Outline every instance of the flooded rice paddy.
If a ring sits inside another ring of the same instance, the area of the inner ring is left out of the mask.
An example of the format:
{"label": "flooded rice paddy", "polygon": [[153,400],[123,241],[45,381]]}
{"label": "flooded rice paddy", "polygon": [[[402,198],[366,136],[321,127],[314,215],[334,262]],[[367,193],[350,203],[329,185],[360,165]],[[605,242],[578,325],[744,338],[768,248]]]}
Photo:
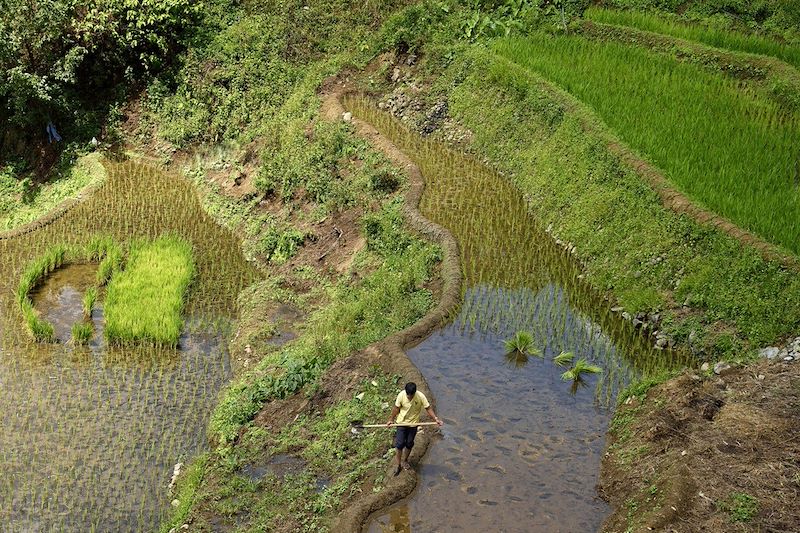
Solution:
{"label": "flooded rice paddy", "polygon": [[[357,116],[372,124],[417,162],[427,183],[419,210],[430,219],[449,229],[459,243],[464,267],[464,302],[453,321],[408,353],[427,380],[446,425],[419,467],[420,483],[413,495],[387,510],[379,512],[365,528],[368,533],[478,531],[513,532],[580,532],[597,530],[608,510],[595,491],[605,434],[617,392],[635,377],[687,363],[685,354],[655,350],[650,342],[609,309],[609,305],[583,281],[580,269],[571,256],[538,226],[519,191],[506,179],[472,159],[453,152],[435,141],[422,139],[361,99],[351,99],[347,105]],[[581,383],[564,382],[552,358],[567,350],[603,368],[602,374],[585,378]],[[542,356],[508,356],[503,342],[519,331],[530,331]]]}
{"label": "flooded rice paddy", "polygon": [[[241,255],[238,241],[206,215],[190,183],[137,163],[108,163],[109,176],[105,184],[88,199],[51,224],[19,237],[0,238],[0,473],[0,523],[6,532],[153,531],[169,506],[169,484],[174,464],[194,455],[205,447],[207,421],[220,389],[231,377],[225,334],[236,310],[236,295],[258,276]],[[187,300],[187,324],[177,349],[107,346],[102,336],[102,290],[91,316],[95,329],[93,341],[86,347],[73,347],[69,337],[72,324],[83,319],[82,299],[85,291],[94,284],[95,264],[72,264],[56,271],[32,294],[35,307],[54,326],[58,344],[39,344],[30,340],[12,295],[24,267],[51,245],[60,244],[85,245],[94,235],[108,235],[123,243],[135,238],[153,238],[168,232],[178,233],[192,243],[198,271]]]}

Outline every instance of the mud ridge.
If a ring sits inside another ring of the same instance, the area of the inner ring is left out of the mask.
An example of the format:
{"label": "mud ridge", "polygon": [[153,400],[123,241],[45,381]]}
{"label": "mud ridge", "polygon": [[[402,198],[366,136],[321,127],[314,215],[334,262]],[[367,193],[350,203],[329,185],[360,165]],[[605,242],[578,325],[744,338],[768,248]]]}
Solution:
{"label": "mud ridge", "polygon": [[[401,150],[369,124],[354,118],[352,122],[358,135],[368,140],[388,157],[393,164],[404,169],[409,177],[410,185],[405,195],[404,216],[408,224],[427,238],[441,246],[443,251],[441,274],[443,285],[441,297],[436,307],[413,325],[378,342],[367,349],[367,353],[387,371],[400,374],[430,390],[424,377],[405,353],[405,349],[416,345],[445,323],[460,304],[462,275],[457,242],[449,231],[425,218],[417,209],[425,187],[421,171]],[[331,531],[360,531],[368,517],[375,511],[384,508],[409,495],[417,485],[417,473],[411,469],[390,480],[380,493],[366,494],[356,498],[341,512],[332,526]],[[334,77],[323,84],[320,114],[323,119],[331,121],[342,120],[345,109],[341,99],[348,93],[345,84]],[[421,432],[418,437],[410,458],[412,463],[418,463],[431,444],[431,433]],[[431,403],[435,404],[435,398],[431,396]]]}

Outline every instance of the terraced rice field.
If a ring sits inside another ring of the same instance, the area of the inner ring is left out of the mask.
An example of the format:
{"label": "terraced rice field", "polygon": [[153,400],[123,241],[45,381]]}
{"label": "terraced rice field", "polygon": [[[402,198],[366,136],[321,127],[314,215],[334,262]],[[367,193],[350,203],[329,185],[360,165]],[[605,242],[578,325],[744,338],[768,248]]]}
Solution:
{"label": "terraced rice field", "polygon": [[[242,258],[238,242],[204,213],[195,191],[188,182],[136,163],[109,164],[109,177],[94,195],[51,224],[19,237],[0,239],[0,472],[0,521],[6,531],[153,531],[169,506],[169,485],[173,465],[196,454],[206,446],[206,426],[220,388],[231,378],[225,338],[230,320],[235,317],[237,293],[260,276]],[[22,314],[13,295],[24,268],[46,250],[57,244],[84,247],[97,235],[109,235],[118,243],[155,238],[167,233],[182,236],[193,248],[197,274],[186,304],[186,323],[176,349],[147,346],[108,346],[103,339],[104,290],[100,289],[90,315],[95,333],[85,348],[70,343],[72,324],[85,320],[83,298],[96,283],[98,265],[89,263],[69,264],[51,273],[30,294],[36,312],[53,325],[56,344],[36,343],[25,328]]]}

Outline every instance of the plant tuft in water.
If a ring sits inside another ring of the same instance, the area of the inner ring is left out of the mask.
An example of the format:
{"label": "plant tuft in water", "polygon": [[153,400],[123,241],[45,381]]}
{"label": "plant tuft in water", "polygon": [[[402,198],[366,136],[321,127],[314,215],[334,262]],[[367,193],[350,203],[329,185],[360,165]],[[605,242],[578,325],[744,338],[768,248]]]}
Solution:
{"label": "plant tuft in water", "polygon": [[509,339],[504,342],[508,354],[517,353],[524,355],[534,355],[540,357],[542,356],[541,351],[534,347],[533,344],[534,340],[532,334],[526,331],[519,331],[510,339]]}
{"label": "plant tuft in water", "polygon": [[92,310],[96,301],[97,297],[97,289],[94,287],[90,287],[85,293],[82,301],[83,307],[84,317],[88,319],[91,318]]}
{"label": "plant tuft in water", "polygon": [[94,332],[92,323],[88,322],[78,322],[72,325],[71,331],[73,343],[76,345],[85,345],[90,342],[93,336]]}
{"label": "plant tuft in water", "polygon": [[583,374],[597,374],[602,373],[603,369],[598,366],[590,364],[585,358],[580,358],[574,365],[573,367],[562,374],[561,378],[565,381],[576,381],[580,380]]}
{"label": "plant tuft in water", "polygon": [[553,358],[553,362],[560,367],[567,367],[573,362],[574,358],[574,352],[562,352]]}

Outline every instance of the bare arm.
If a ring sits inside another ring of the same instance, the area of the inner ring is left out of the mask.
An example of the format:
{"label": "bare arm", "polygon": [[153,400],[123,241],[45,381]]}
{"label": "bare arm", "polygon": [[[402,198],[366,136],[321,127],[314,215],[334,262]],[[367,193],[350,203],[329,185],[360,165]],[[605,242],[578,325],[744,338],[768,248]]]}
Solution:
{"label": "bare arm", "polygon": [[392,410],[389,418],[386,425],[391,426],[394,422],[400,411],[400,408],[395,405]]}
{"label": "bare arm", "polygon": [[440,426],[444,425],[443,424],[442,420],[439,419],[436,415],[432,407],[430,405],[426,410],[427,414]]}

